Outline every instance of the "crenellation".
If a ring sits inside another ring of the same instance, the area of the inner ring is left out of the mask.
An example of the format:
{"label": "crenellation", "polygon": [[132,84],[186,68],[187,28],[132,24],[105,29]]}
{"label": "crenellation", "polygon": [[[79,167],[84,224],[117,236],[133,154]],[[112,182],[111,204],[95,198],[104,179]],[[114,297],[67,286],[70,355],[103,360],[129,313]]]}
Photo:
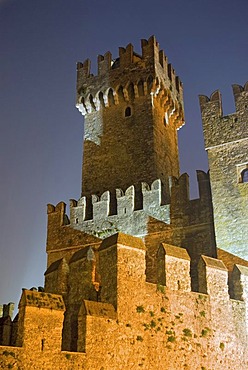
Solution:
{"label": "crenellation", "polygon": [[69,267],[68,263],[65,258],[62,258],[58,260],[50,264],[50,265],[47,269],[44,274],[45,276],[45,291],[50,293],[63,295],[67,294],[68,290],[68,285]]}
{"label": "crenellation", "polygon": [[[70,203],[70,223],[72,228],[90,233],[103,237],[113,234],[120,231],[138,236],[146,235],[148,231],[145,226],[149,221],[149,217],[153,217],[167,224],[190,226],[200,221],[204,223],[208,219],[212,212],[211,203],[211,196],[209,179],[209,175],[199,170],[196,175],[198,180],[200,199],[190,200],[189,195],[189,180],[187,174],[183,174],[179,179],[175,178],[170,178],[171,188],[171,195],[169,203],[165,202],[164,187],[160,179],[155,180],[150,186],[144,182],[141,183],[141,195],[137,191],[139,187],[130,186],[125,192],[121,189],[116,189],[112,197],[108,191],[100,196],[94,195],[91,197],[91,201],[85,197],[80,198],[78,202],[74,201]],[[89,214],[87,218],[85,212],[86,208],[90,209],[93,208],[93,214]],[[138,200],[140,207],[135,207]],[[99,231],[103,228],[104,232]]]}
{"label": "crenellation", "polygon": [[170,62],[168,65],[168,76],[171,82],[172,82],[174,77],[175,77],[175,72]]}
{"label": "crenellation", "polygon": [[162,187],[161,180],[159,179],[153,182],[150,188],[147,183],[143,182],[142,185],[143,204],[143,208],[145,212],[149,214],[153,214],[155,210],[159,209],[161,205],[162,199]]}
{"label": "crenellation", "polygon": [[134,55],[133,45],[131,43],[127,45],[126,48],[121,48],[120,46],[119,50],[120,66],[122,68],[128,68],[133,63],[133,59]]}
{"label": "crenellation", "polygon": [[245,87],[238,85],[232,85],[235,104],[237,115],[239,117],[235,117],[233,118],[242,122],[243,115],[247,116],[246,111],[247,113],[248,99],[248,82],[243,86]]}
{"label": "crenellation", "polygon": [[186,249],[174,246],[164,243],[162,243],[158,250],[157,254],[157,258],[158,284],[165,285],[169,289],[174,291],[178,291],[191,292],[190,263],[190,258],[186,250]]}
{"label": "crenellation", "polygon": [[[96,253],[91,247],[84,248],[74,254],[69,262],[70,270],[68,285],[69,296],[34,291],[24,290],[19,306],[19,321],[17,339],[18,348],[2,347],[8,354],[11,349],[18,364],[23,362],[23,352],[29,361],[36,361],[39,369],[39,359],[42,355],[43,366],[49,363],[51,354],[57,358],[62,369],[66,369],[66,364],[74,368],[80,366],[85,369],[97,368],[98,364],[109,367],[119,362],[125,369],[129,368],[131,356],[138,356],[136,346],[140,340],[143,346],[142,357],[147,369],[158,369],[161,364],[161,356],[165,364],[169,361],[179,368],[181,363],[173,354],[187,342],[191,350],[179,353],[185,353],[185,359],[191,369],[195,369],[195,364],[213,364],[216,370],[222,370],[224,360],[227,367],[233,355],[232,350],[240,353],[231,366],[235,370],[245,370],[247,364],[246,349],[240,345],[247,340],[247,326],[240,325],[240,321],[248,316],[246,302],[238,301],[245,296],[240,296],[230,300],[228,295],[227,276],[227,269],[220,260],[203,256],[199,264],[199,273],[201,279],[199,293],[192,292],[190,278],[190,257],[185,249],[164,243],[157,247],[158,265],[157,283],[146,283],[145,245],[141,239],[119,233],[105,239]],[[247,268],[235,265],[238,279],[248,286]],[[0,365],[7,367],[11,359],[0,355]],[[152,367],[149,362],[149,351],[153,352]],[[169,346],[164,349],[166,343],[172,343],[174,350],[170,351]],[[99,273],[99,285],[94,285],[97,272]],[[119,345],[123,351],[117,351],[117,359],[114,354]],[[218,347],[224,347],[216,353],[214,347]],[[80,352],[87,357],[76,357]],[[62,356],[67,356],[65,366]],[[97,253],[99,258],[96,272]],[[203,348],[206,356],[201,356]]]}
{"label": "crenellation", "polygon": [[55,206],[51,204],[47,204],[47,214],[50,214],[55,212]]}
{"label": "crenellation", "polygon": [[221,94],[217,89],[210,97],[199,96],[206,144],[209,156],[210,172],[197,171],[199,198],[189,199],[189,176],[185,173],[180,176],[177,131],[184,123],[182,83],[153,35],[147,40],[141,40],[142,55],[137,54],[131,44],[119,49],[119,57],[113,60],[110,52],[98,56],[98,75],[91,74],[89,60],[77,64],[77,107],[84,116],[84,146],[81,196],[78,200],[70,199],[70,220],[67,215],[65,202],[47,206],[47,265],[44,288],[23,289],[18,314],[12,322],[13,303],[0,306],[0,368],[37,369],[103,369],[142,369],[153,370],[186,369],[244,370],[248,369],[248,262],[219,248],[231,249],[235,253],[244,255],[247,251],[247,188],[248,149],[247,120],[248,86],[232,85],[237,112],[223,117]]}
{"label": "crenellation", "polygon": [[233,292],[233,298],[237,300],[244,301],[246,302],[247,306],[247,314],[248,312],[248,267],[236,264],[235,264],[232,272],[231,279]]}
{"label": "crenellation", "polygon": [[109,216],[110,212],[110,193],[109,191],[105,191],[99,198],[97,195],[92,195],[93,215],[93,219],[103,219]]}
{"label": "crenellation", "polygon": [[120,217],[125,215],[125,216],[133,214],[135,205],[135,189],[133,185],[128,188],[127,188],[125,192],[124,192],[120,189],[116,189],[117,207],[117,215],[120,216]]}
{"label": "crenellation", "polygon": [[[248,96],[247,83],[244,87],[236,84],[232,86],[236,109],[234,113],[225,116],[222,112],[221,105],[221,96],[218,91],[213,93],[209,99],[200,97],[205,147],[208,153],[211,182],[211,196],[213,204],[213,208],[215,227],[216,242],[218,247],[230,252],[238,255],[244,258],[248,258],[245,232],[247,225],[247,212],[248,188],[246,182],[243,182],[241,172],[245,170],[248,159],[247,155],[248,151]],[[229,200],[225,203],[223,199]],[[239,230],[237,233],[237,224]]]}
{"label": "crenellation", "polygon": [[168,60],[163,50],[159,50],[159,61],[162,67],[165,71],[165,73],[169,73],[167,72],[168,64]]}
{"label": "crenellation", "polygon": [[90,76],[90,72],[91,62],[89,59],[87,59],[82,63],[78,62],[77,65],[78,72],[80,72],[81,73],[83,78],[88,78]]}
{"label": "crenellation", "polygon": [[201,111],[202,113],[202,117],[207,116],[205,117],[213,118],[218,117],[222,117],[223,113],[222,108],[222,98],[221,94],[219,90],[215,90],[211,95],[209,99],[206,95],[199,95],[199,99]]}
{"label": "crenellation", "polygon": [[156,39],[154,35],[147,39],[149,40],[143,39],[141,40],[142,56],[143,59],[146,60],[154,59],[156,63],[158,61],[159,53],[159,44]]}
{"label": "crenellation", "polygon": [[[78,89],[77,107],[84,116],[93,112],[91,104],[85,102],[85,100],[90,93],[97,99],[98,92],[106,90],[107,86],[105,83],[103,78],[107,73],[110,79],[106,82],[111,85],[111,87],[117,94],[117,88],[118,74],[124,69],[128,68],[133,65],[133,73],[130,75],[122,75],[123,83],[124,86],[131,82],[135,85],[142,75],[145,81],[150,74],[152,74],[152,78],[155,78],[155,73],[158,71],[159,79],[173,96],[174,102],[178,97],[183,107],[182,94],[182,84],[178,76],[175,75],[175,71],[167,61],[163,51],[159,49],[159,45],[153,35],[148,41],[146,40],[142,40],[142,56],[134,52],[132,43],[125,48],[121,47],[119,49],[119,58],[113,61],[111,53],[107,52],[104,56],[100,55],[98,57],[98,75],[93,77],[90,73],[90,62],[88,59],[83,63],[78,63],[78,82],[77,91]],[[131,76],[132,81],[128,80]],[[167,76],[168,80],[164,77]]]}
{"label": "crenellation", "polygon": [[190,200],[189,197],[189,178],[188,174],[184,173],[178,179],[174,177],[175,178],[171,178],[171,190],[170,188],[171,196],[171,216],[173,220],[180,222],[181,217],[185,214],[187,214],[187,211]]}
{"label": "crenellation", "polygon": [[210,183],[209,172],[205,173],[205,172],[201,170],[198,170],[196,171],[197,175],[197,179],[198,185],[199,195],[201,202],[207,202],[211,201],[211,192]]}
{"label": "crenellation", "polygon": [[3,312],[2,317],[7,317],[9,316],[12,320],[14,309],[15,304],[12,302],[7,303],[9,304],[3,304]]}
{"label": "crenellation", "polygon": [[222,100],[220,92],[217,89],[209,98],[200,94],[199,99],[201,110],[205,143],[206,150],[208,150],[228,143],[240,141],[248,138],[247,112],[248,98],[248,90],[239,85],[233,85],[233,91],[236,109],[234,113],[224,116],[222,109]]}
{"label": "crenellation", "polygon": [[199,288],[199,292],[209,295],[214,298],[218,297],[219,298],[228,300],[229,295],[228,292],[228,271],[226,267],[221,260],[220,260],[206,256],[201,256],[198,265],[198,274]]}
{"label": "crenellation", "polygon": [[231,289],[233,296],[234,299],[239,301],[243,301],[244,303],[244,310],[245,322],[246,332],[248,336],[248,267],[237,264],[235,264],[231,275]]}
{"label": "crenellation", "polygon": [[39,353],[42,351],[61,352],[62,330],[65,306],[62,296],[49,293],[36,292],[27,290],[23,290],[19,305],[19,322],[17,336],[17,346],[23,347],[26,351],[30,350]]}
{"label": "crenellation", "polygon": [[70,200],[70,222],[73,224],[81,224],[86,218],[86,204],[87,200],[86,197],[81,197],[78,201],[74,200]]}
{"label": "crenellation", "polygon": [[232,85],[233,93],[235,100],[235,101],[241,96],[243,92],[247,92],[248,90],[248,82],[247,82],[243,85],[245,86],[237,85],[239,84],[234,84]]}
{"label": "crenellation", "polygon": [[[118,233],[103,241],[99,249],[99,264],[100,284],[101,288],[100,293],[102,302],[112,304],[117,310],[118,319],[123,318],[129,315],[129,313],[122,309],[126,306],[127,298],[129,303],[129,309],[133,309],[134,305],[140,301],[142,294],[139,293],[139,289],[145,284],[145,246],[142,241],[138,238],[120,233]],[[136,294],[130,295],[130,288]]]}
{"label": "crenellation", "polygon": [[[169,175],[178,177],[179,171],[177,144],[177,130],[184,124],[183,95],[182,85],[171,66],[171,81],[167,74],[167,60],[161,52],[159,62],[159,46],[153,36],[146,42],[142,41],[142,57],[134,52],[131,43],[125,48],[120,48],[120,57],[113,62],[111,68],[108,72],[85,78],[79,74],[77,92],[77,106],[80,112],[85,115],[84,134],[84,145],[82,195],[88,196],[92,193],[99,194],[108,190],[114,192],[116,188],[124,189],[147,181],[151,183],[157,178],[161,178],[162,182],[166,184]],[[104,65],[106,57],[99,56],[98,65]],[[167,159],[165,162],[162,148],[166,148]],[[118,177],[110,170],[111,166],[115,167]],[[128,138],[139,136],[138,142]],[[101,171],[101,177],[96,177],[97,171]],[[147,168],[150,168],[150,174],[147,178]],[[110,54],[107,61],[109,69]],[[106,144],[108,151],[103,150]],[[161,65],[161,59],[166,65]],[[151,155],[155,149],[156,155]],[[136,160],[142,156],[142,161]],[[109,162],[109,168],[104,165]],[[153,122],[152,126],[147,122]]]}
{"label": "crenellation", "polygon": [[107,74],[111,68],[112,62],[112,55],[109,51],[105,53],[104,56],[100,55],[98,57],[98,74],[99,76]]}

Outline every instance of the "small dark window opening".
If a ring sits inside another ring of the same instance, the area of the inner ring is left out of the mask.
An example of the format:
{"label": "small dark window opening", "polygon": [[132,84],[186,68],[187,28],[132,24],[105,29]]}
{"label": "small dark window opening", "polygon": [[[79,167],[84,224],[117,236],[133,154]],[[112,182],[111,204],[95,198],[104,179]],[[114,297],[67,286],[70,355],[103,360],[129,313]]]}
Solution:
{"label": "small dark window opening", "polygon": [[75,220],[75,221],[77,225],[79,221],[77,217]]}
{"label": "small dark window opening", "polygon": [[248,183],[248,168],[244,169],[241,173],[242,184],[243,183]]}
{"label": "small dark window opening", "polygon": [[131,115],[131,108],[129,107],[128,106],[125,110],[125,117],[130,117]]}
{"label": "small dark window opening", "polygon": [[44,349],[45,339],[42,339],[41,342],[41,351],[45,350]]}

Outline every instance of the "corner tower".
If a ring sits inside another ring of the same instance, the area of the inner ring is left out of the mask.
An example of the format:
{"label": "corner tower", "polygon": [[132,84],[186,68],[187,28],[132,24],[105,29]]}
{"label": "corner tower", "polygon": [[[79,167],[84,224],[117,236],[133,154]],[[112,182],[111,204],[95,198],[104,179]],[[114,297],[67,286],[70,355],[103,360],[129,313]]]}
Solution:
{"label": "corner tower", "polygon": [[244,87],[237,85],[233,85],[233,90],[235,102],[236,112],[223,117],[221,96],[219,91],[215,91],[210,98],[204,96],[200,96],[200,106],[201,108],[205,145],[208,155],[214,215],[214,219],[217,247],[240,256],[248,260],[247,230],[248,226],[248,82]]}
{"label": "corner tower", "polygon": [[147,40],[141,40],[142,56],[135,53],[131,44],[124,48],[119,48],[119,57],[113,60],[110,52],[98,56],[98,74],[95,76],[90,73],[90,60],[77,64],[78,73],[77,78],[77,107],[84,116],[84,149],[82,175],[82,195],[87,196],[94,194],[100,195],[108,190],[115,193],[115,189],[120,188],[124,190],[133,185],[139,186],[142,181],[151,183],[160,177],[165,188],[165,193],[169,198],[168,181],[169,176],[179,177],[179,165],[177,131],[184,123],[183,99],[182,85],[157,42],[153,36]]}

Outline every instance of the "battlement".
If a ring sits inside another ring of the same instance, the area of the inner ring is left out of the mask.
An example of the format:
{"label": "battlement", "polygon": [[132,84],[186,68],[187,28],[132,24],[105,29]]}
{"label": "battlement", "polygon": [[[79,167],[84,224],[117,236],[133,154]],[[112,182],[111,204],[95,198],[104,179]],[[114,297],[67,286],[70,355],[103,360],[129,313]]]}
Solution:
{"label": "battlement", "polygon": [[[78,201],[74,200],[70,200],[70,216],[71,224],[77,225],[88,219],[96,220],[103,220],[114,215],[110,211],[114,207],[111,205],[116,205],[116,210],[115,214],[120,217],[127,217],[131,215],[136,211],[135,207],[136,199],[136,188],[132,185],[124,191],[121,189],[116,189],[115,198],[111,198],[109,191],[104,192],[101,196],[93,195],[91,197],[91,201],[85,197],[81,197]],[[166,211],[166,206],[162,204],[163,192],[162,184],[160,179],[156,179],[150,186],[146,183],[141,183],[142,201],[143,203],[142,210],[148,214],[156,216],[160,213],[160,208],[164,206],[164,214],[162,217],[165,221],[168,220],[168,211]],[[87,218],[86,209],[92,209],[92,214]],[[140,197],[138,194],[138,198],[140,201]]]}
{"label": "battlement", "polygon": [[[72,255],[69,262],[68,279],[70,302],[79,303],[84,299],[88,299],[86,296],[95,284],[100,290],[100,296],[90,299],[113,304],[118,311],[118,300],[126,302],[125,296],[128,295],[129,304],[138,297],[138,290],[133,297],[128,290],[123,291],[124,296],[118,295],[120,287],[132,283],[128,289],[135,291],[137,284],[141,290],[146,289],[147,279],[146,275],[147,271],[146,258],[147,249],[142,239],[121,233],[117,233],[104,239],[98,248],[94,249],[87,247],[79,250]],[[242,301],[248,301],[248,267],[235,264],[228,279],[228,269],[220,259],[202,255],[199,260],[197,269],[198,273],[199,287],[198,292],[208,295],[215,299],[230,300],[229,293],[231,291],[231,298]],[[160,243],[156,248],[156,278],[155,285],[163,286],[171,291],[192,292],[191,286],[190,267],[191,259],[186,249],[166,243]],[[63,303],[57,294],[41,294],[37,292],[24,290],[19,307],[23,305],[48,308],[63,309]],[[56,265],[60,265],[61,259],[52,264],[44,275],[52,277],[46,288],[50,292]],[[57,280],[63,279],[63,271],[60,271]]]}
{"label": "battlement", "polygon": [[[192,220],[194,215],[200,218],[199,212],[205,213],[204,205],[209,204],[210,196],[209,175],[201,171],[197,171],[197,175],[200,198],[195,200],[190,200],[189,195],[189,183],[187,174],[182,174],[178,180],[172,176],[170,180],[171,198],[171,203],[167,204],[163,203],[164,195],[163,185],[160,179],[155,180],[150,186],[143,181],[141,185],[141,196],[137,191],[136,187],[132,185],[124,191],[116,188],[115,197],[111,197],[110,191],[106,191],[100,196],[93,194],[90,199],[84,196],[78,200],[70,199],[70,219],[66,216],[65,209],[66,205],[62,202],[58,203],[56,207],[50,204],[46,207],[49,218],[56,214],[56,225],[63,226],[69,225],[73,228],[104,237],[118,231],[122,231],[131,234],[130,225],[135,236],[136,235],[146,235],[145,229],[141,234],[137,231],[139,227],[134,231],[134,224],[126,220],[136,219],[135,224],[145,224],[145,219],[149,216],[153,217],[168,224],[171,222],[171,212],[174,220],[181,215],[190,213]],[[135,205],[137,202],[142,205],[137,209]],[[123,225],[128,228],[123,230]]]}
{"label": "battlement", "polygon": [[19,306],[19,310],[22,306],[28,307],[27,306],[33,307],[44,308],[52,310],[52,309],[64,311],[65,310],[65,306],[62,297],[59,295],[48,293],[43,292],[39,292],[32,290],[23,289],[22,296],[20,300]]}
{"label": "battlement", "polygon": [[183,102],[183,92],[182,83],[164,54],[163,50],[160,50],[159,45],[154,36],[146,40],[141,40],[142,56],[133,51],[133,44],[128,44],[125,48],[119,47],[119,57],[113,61],[110,52],[98,56],[98,74],[95,76],[91,74],[89,59],[82,63],[77,63],[77,107],[82,114],[86,115],[99,110],[104,107],[108,108],[125,102],[127,104],[140,97],[151,96],[153,100],[158,99],[159,103],[169,115],[174,117],[174,121],[178,122],[178,128],[184,123]]}
{"label": "battlement", "polygon": [[[56,207],[48,204],[48,232],[47,247],[49,266],[58,259],[60,260],[59,268],[66,271],[61,258],[65,257],[68,264],[73,248],[78,249],[82,244],[86,246],[98,246],[101,240],[118,232],[122,232],[130,235],[149,238],[148,244],[155,242],[150,239],[149,234],[156,233],[155,241],[162,234],[165,242],[172,242],[178,245],[184,245],[188,239],[192,244],[196,243],[197,247],[191,257],[195,258],[202,253],[207,253],[211,256],[215,256],[213,249],[215,244],[212,237],[206,237],[202,243],[199,233],[199,242],[191,239],[192,227],[201,225],[200,234],[204,230],[213,235],[211,225],[212,219],[211,196],[209,180],[209,174],[202,171],[197,171],[197,175],[200,198],[191,200],[189,196],[189,183],[187,174],[183,174],[177,179],[173,177],[170,180],[171,202],[165,204],[163,194],[163,184],[158,178],[150,185],[144,182],[139,187],[141,194],[136,192],[136,187],[132,185],[125,190],[116,189],[115,196],[108,191],[99,196],[82,197],[78,200],[70,200],[70,218],[66,217],[66,203],[60,202]],[[149,267],[149,277],[152,282],[155,272],[155,267],[153,263]],[[148,253],[150,259],[155,257],[153,246]],[[65,286],[65,278],[55,284]],[[176,233],[171,234],[171,227],[179,229]],[[189,228],[186,233],[182,228]],[[139,207],[136,206],[138,200]],[[189,236],[186,237],[188,231]]]}
{"label": "battlement", "polygon": [[15,306],[13,302],[10,302],[7,304],[0,305],[0,318],[4,318],[9,317],[12,319],[13,314],[14,310],[14,306]]}
{"label": "battlement", "polygon": [[[157,282],[153,284],[146,281],[146,249],[141,239],[119,233],[103,240],[98,250],[83,249],[73,254],[69,264],[67,292],[63,295],[24,289],[19,305],[18,322],[2,321],[2,328],[7,332],[8,327],[14,326],[15,330],[8,330],[9,337],[5,334],[5,346],[1,348],[0,365],[3,369],[12,367],[14,360],[18,367],[22,365],[24,360],[36,364],[37,368],[48,367],[56,360],[61,369],[84,367],[86,369],[98,368],[99,363],[106,368],[130,368],[130,361],[134,358],[142,362],[147,369],[160,368],[161,362],[173,364],[174,368],[181,368],[182,362],[177,352],[179,347],[185,363],[190,364],[189,368],[201,367],[214,364],[214,369],[228,368],[233,362],[233,353],[238,353],[234,370],[247,368],[248,300],[248,268],[240,265],[235,265],[230,279],[233,289],[233,297],[228,295],[228,272],[222,261],[202,255],[198,265],[199,283],[200,290],[196,292],[191,291],[190,270],[190,258],[186,250],[164,242],[157,246]],[[91,296],[93,274],[91,262],[98,260],[97,266],[99,290],[98,295]],[[70,339],[67,350],[62,347],[67,335]],[[46,275],[54,275],[55,269],[49,268]],[[153,353],[152,365],[150,361],[151,349]],[[122,351],[115,352],[121,346]]]}
{"label": "battlement", "polygon": [[205,145],[206,149],[224,144],[230,142],[243,140],[248,138],[248,108],[247,110],[248,102],[248,81],[243,87],[239,85],[233,85],[233,93],[235,102],[236,110],[234,113],[226,116],[223,115],[221,94],[218,89],[212,93],[210,97],[208,97],[200,94],[199,99],[202,117]]}

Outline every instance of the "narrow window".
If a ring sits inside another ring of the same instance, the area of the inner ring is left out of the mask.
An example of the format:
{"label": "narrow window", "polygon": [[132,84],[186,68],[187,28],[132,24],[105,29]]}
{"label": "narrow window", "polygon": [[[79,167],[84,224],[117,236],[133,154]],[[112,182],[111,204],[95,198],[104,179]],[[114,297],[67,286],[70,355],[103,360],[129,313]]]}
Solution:
{"label": "narrow window", "polygon": [[77,217],[75,220],[76,225],[77,224],[78,224],[79,221]]}
{"label": "narrow window", "polygon": [[125,110],[125,117],[130,117],[131,115],[131,108],[129,107],[128,106]]}
{"label": "narrow window", "polygon": [[45,350],[44,349],[45,339],[42,339],[41,342],[41,351]]}
{"label": "narrow window", "polygon": [[248,168],[244,169],[241,173],[242,184],[243,183],[248,183]]}

